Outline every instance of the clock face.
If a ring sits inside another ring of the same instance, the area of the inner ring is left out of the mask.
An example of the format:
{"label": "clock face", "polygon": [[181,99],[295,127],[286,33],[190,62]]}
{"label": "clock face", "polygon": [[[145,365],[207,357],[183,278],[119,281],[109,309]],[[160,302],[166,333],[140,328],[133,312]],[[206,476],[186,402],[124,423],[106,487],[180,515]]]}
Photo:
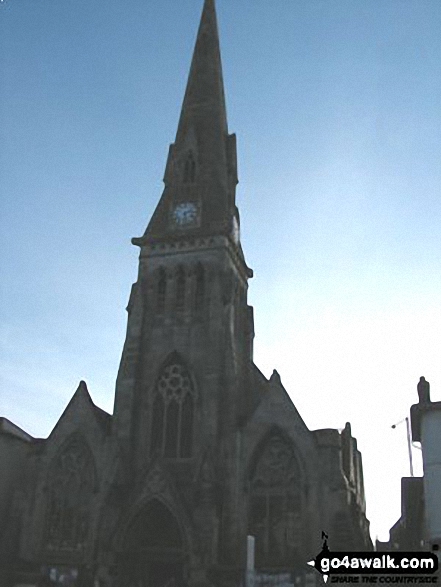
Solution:
{"label": "clock face", "polygon": [[184,202],[175,206],[173,210],[172,215],[174,222],[177,226],[182,227],[196,224],[198,217],[198,210],[197,205],[193,202]]}

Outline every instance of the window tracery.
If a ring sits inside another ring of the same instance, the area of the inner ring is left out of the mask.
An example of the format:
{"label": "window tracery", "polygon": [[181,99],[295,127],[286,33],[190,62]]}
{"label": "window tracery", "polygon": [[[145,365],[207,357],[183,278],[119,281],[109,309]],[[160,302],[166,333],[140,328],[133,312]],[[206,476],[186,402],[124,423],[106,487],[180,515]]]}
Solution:
{"label": "window tracery", "polygon": [[48,502],[46,528],[46,544],[48,549],[78,551],[84,548],[89,528],[90,503],[93,493],[95,475],[93,459],[88,447],[81,439],[77,438],[69,442],[67,447],[63,449],[52,465],[48,481]]}
{"label": "window tracery", "polygon": [[172,362],[164,367],[158,378],[155,389],[152,411],[152,425],[151,448],[152,454],[157,454],[169,458],[191,458],[192,448],[194,400],[194,392],[190,376],[184,365],[179,362]]}
{"label": "window tracery", "polygon": [[299,468],[291,446],[281,435],[275,434],[267,442],[255,467],[251,480],[250,513],[250,533],[256,537],[256,564],[261,567],[281,566],[288,563],[300,545],[301,535],[301,496]]}

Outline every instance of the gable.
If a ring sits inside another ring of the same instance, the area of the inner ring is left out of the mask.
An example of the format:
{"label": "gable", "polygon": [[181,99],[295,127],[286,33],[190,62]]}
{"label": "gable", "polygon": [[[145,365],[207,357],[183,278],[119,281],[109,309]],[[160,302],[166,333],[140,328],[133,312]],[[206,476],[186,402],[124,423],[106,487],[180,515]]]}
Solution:
{"label": "gable", "polygon": [[64,411],[46,441],[44,441],[44,450],[46,458],[50,461],[65,443],[67,439],[75,435],[83,437],[85,441],[95,453],[103,444],[106,437],[110,431],[111,420],[111,416],[93,404],[86,385],[82,380]]}

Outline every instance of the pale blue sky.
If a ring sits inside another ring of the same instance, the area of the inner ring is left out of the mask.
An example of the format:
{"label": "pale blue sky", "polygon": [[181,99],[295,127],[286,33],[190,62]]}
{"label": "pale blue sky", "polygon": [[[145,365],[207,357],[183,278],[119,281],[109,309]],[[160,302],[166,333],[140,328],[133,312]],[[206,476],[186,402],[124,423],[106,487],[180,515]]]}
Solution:
{"label": "pale blue sky", "polygon": [[[238,135],[239,179],[238,194],[244,251],[256,277],[250,281],[250,298],[256,317],[255,362],[268,377],[275,367],[309,428],[342,427],[349,419],[363,455],[368,511],[373,533],[384,539],[400,512],[400,476],[408,474],[404,428],[390,429],[417,399],[416,384],[421,374],[431,382],[433,399],[441,399],[441,1],[430,0],[217,0],[230,131]],[[34,435],[47,436],[82,378],[86,379],[94,402],[111,412],[115,379],[125,334],[125,309],[131,284],[136,278],[138,250],[130,245],[130,237],[141,235],[160,196],[168,143],[173,142],[203,0],[4,0],[0,5],[1,65],[1,334],[2,338],[0,412]]]}

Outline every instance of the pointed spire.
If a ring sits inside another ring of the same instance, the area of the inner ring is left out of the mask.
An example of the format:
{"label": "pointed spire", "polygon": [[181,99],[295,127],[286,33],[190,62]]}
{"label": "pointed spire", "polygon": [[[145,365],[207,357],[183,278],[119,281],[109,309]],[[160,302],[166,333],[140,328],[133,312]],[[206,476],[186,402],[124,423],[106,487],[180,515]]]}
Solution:
{"label": "pointed spire", "polygon": [[228,131],[222,71],[218,28],[214,0],[205,0],[190,70],[176,137],[176,144],[184,137],[188,130],[188,126],[192,123],[197,126],[208,123],[213,132],[215,126],[219,134],[226,135]]}
{"label": "pointed spire", "polygon": [[237,183],[236,136],[228,134],[227,120],[218,29],[214,0],[205,0],[193,55],[175,141],[170,147],[164,177],[165,189],[143,237],[132,239],[133,244],[140,246],[165,240],[179,239],[186,235],[210,235],[229,234],[233,240],[234,219],[238,227],[239,217],[235,202],[235,191]]}

